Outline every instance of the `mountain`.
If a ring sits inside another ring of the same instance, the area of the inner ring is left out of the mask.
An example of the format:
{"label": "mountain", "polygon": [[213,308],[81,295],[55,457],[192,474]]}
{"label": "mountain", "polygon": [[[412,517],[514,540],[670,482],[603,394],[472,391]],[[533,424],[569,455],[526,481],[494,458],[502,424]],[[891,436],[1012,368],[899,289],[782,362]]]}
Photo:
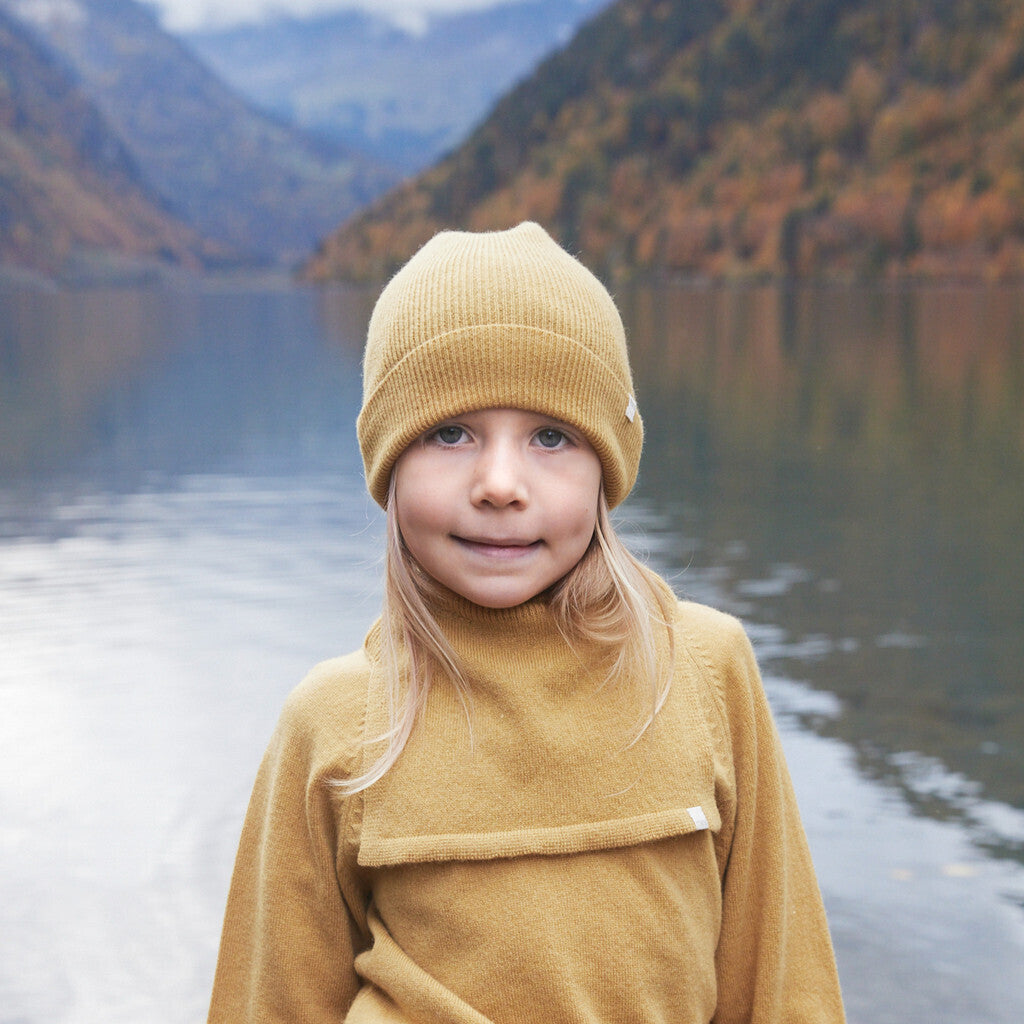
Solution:
{"label": "mountain", "polygon": [[355,10],[301,19],[284,17],[222,29],[191,32],[182,38],[226,81],[262,108],[408,173],[423,169],[461,140],[506,90],[531,71],[542,57],[568,40],[575,28],[609,0],[510,0],[479,11],[433,15],[417,25],[400,27],[382,17]]}
{"label": "mountain", "polygon": [[147,187],[128,152],[99,112],[63,68],[17,23],[0,10],[0,263],[8,273],[14,266],[51,275],[80,274],[114,262],[122,274],[132,264],[159,262],[194,267],[217,254],[191,229],[173,217]]}
{"label": "mountain", "polygon": [[307,135],[259,112],[230,89],[177,39],[161,29],[152,10],[132,0],[0,0],[2,6],[32,29],[55,57],[66,65],[118,135],[140,171],[176,214],[203,234],[243,257],[286,263],[307,252],[328,229],[396,181],[398,177],[359,157],[313,142]]}
{"label": "mountain", "polygon": [[1024,274],[1024,6],[1014,0],[905,0],[620,0],[582,27],[571,43],[505,96],[461,147],[430,169],[395,190],[331,235],[305,269],[311,279],[377,277],[389,273],[440,227],[496,228],[526,217],[536,219],[603,273],[741,277],[826,276],[1018,277]]}

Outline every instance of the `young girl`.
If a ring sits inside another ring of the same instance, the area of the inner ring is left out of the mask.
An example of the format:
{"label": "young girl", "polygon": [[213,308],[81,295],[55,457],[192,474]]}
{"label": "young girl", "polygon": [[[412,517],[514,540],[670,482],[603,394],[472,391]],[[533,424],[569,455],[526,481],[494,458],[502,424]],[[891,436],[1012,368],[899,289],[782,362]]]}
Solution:
{"label": "young girl", "polygon": [[642,438],[621,320],[603,285],[534,223],[501,233],[439,233],[389,282],[369,323],[358,431],[370,493],[388,512],[384,611],[359,652],[319,665],[289,698],[257,779],[241,841],[226,917],[209,1021],[377,1024],[468,1024],[841,1022],[843,1013],[825,917],[786,768],[749,644],[738,622],[706,607],[677,602],[664,582],[624,550],[607,513],[627,496],[636,478]]}

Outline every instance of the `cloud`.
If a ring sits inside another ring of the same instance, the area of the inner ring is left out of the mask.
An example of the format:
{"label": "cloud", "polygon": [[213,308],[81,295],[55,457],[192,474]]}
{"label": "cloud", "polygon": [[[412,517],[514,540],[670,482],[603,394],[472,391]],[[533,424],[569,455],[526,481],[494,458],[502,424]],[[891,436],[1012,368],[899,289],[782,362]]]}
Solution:
{"label": "cloud", "polygon": [[494,7],[503,0],[149,0],[150,5],[157,9],[165,26],[172,31],[185,31],[208,27],[223,27],[237,24],[257,22],[276,15],[301,17],[341,10],[362,10],[379,15],[407,28],[423,27],[428,15]]}

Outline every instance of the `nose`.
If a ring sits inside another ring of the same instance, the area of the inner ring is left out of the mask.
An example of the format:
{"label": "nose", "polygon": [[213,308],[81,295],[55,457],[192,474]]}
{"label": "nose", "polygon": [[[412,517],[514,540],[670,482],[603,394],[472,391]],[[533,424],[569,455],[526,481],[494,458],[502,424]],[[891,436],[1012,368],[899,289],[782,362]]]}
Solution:
{"label": "nose", "polygon": [[513,444],[500,441],[485,446],[476,459],[471,490],[471,499],[474,505],[482,505],[503,508],[511,506],[522,507],[527,503],[528,493],[524,460]]}

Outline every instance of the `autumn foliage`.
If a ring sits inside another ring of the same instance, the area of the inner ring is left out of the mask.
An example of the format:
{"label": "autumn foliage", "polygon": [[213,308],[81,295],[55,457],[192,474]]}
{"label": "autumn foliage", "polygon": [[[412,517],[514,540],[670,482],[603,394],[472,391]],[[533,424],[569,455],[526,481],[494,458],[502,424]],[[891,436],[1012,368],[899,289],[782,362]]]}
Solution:
{"label": "autumn foliage", "polygon": [[0,8],[0,266],[13,265],[51,274],[64,270],[77,253],[112,253],[128,259],[165,262],[194,268],[218,252],[153,198],[140,179],[128,152],[62,65],[50,57]]}
{"label": "autumn foliage", "polygon": [[606,275],[676,275],[717,278],[838,277],[1015,278],[1024,274],[1024,5],[1012,0],[900,0],[620,0],[583,28],[576,38],[499,103],[466,143],[429,171],[402,186],[327,239],[306,270],[310,278],[378,278],[390,272],[441,227],[498,228],[524,218],[536,219]]}

